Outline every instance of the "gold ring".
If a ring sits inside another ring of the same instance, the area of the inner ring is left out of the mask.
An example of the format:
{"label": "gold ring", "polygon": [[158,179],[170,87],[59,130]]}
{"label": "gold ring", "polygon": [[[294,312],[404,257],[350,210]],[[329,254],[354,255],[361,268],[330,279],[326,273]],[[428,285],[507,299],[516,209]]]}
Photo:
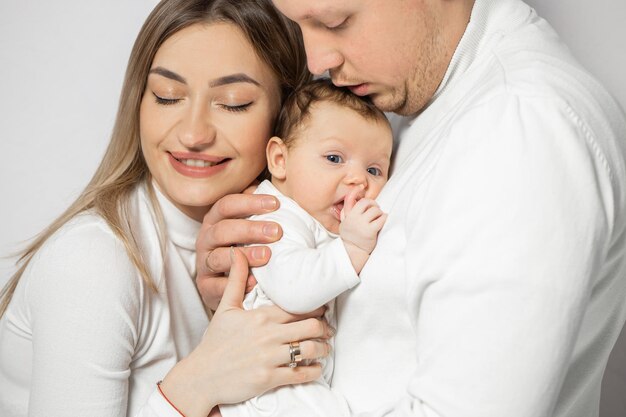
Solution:
{"label": "gold ring", "polygon": [[303,358],[302,357],[299,343],[300,342],[297,341],[289,343],[289,345],[290,361],[288,365],[290,368],[294,368],[298,366],[299,362],[301,362]]}
{"label": "gold ring", "polygon": [[212,254],[213,250],[210,250],[207,254],[205,258],[205,266],[210,273],[214,274],[218,274],[218,272],[212,269],[209,264],[209,256]]}

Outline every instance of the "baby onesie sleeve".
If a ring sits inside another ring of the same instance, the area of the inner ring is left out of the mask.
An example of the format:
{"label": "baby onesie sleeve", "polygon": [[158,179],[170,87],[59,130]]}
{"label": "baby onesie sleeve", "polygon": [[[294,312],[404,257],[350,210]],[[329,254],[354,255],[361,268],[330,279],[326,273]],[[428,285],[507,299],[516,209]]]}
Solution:
{"label": "baby onesie sleeve", "polygon": [[302,210],[289,204],[281,203],[280,209],[275,212],[264,215],[254,216],[254,220],[274,221],[280,224],[283,230],[283,238],[269,246],[272,252],[270,262],[265,266],[253,269],[253,273],[268,298],[283,309],[292,313],[307,313],[327,303],[343,292],[358,284],[359,278],[353,267],[342,240],[338,237],[319,247],[316,241],[316,227],[322,228]]}

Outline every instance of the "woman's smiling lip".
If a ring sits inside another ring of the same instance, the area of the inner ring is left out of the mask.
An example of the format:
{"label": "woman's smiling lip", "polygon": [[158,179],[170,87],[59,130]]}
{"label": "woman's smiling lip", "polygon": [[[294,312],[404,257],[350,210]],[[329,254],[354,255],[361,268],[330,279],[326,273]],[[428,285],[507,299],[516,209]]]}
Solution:
{"label": "woman's smiling lip", "polygon": [[167,152],[170,163],[176,171],[185,176],[193,178],[205,178],[217,174],[226,168],[231,159],[217,156],[185,152]]}

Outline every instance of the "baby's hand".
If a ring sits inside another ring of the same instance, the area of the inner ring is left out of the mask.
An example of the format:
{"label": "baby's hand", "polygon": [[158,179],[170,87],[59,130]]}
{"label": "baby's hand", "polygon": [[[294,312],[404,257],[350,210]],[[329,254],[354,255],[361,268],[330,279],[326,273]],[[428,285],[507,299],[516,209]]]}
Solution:
{"label": "baby's hand", "polygon": [[340,236],[346,244],[352,245],[365,252],[369,255],[373,250],[376,244],[378,233],[383,226],[387,216],[380,208],[374,200],[363,198],[357,201],[355,193],[350,193],[346,198],[341,215],[342,222],[339,227]]}
{"label": "baby's hand", "polygon": [[344,202],[344,206],[340,214],[340,219],[342,223],[345,220],[346,214],[350,212],[354,207],[358,201],[364,197],[364,192],[363,188],[355,188],[349,192],[346,196]]}

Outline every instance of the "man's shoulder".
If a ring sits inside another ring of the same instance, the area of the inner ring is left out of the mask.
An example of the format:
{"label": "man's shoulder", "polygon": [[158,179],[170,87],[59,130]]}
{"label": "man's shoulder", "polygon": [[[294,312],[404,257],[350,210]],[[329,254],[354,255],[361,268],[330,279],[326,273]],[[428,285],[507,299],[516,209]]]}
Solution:
{"label": "man's shoulder", "polygon": [[479,93],[474,96],[479,101],[505,92],[523,98],[531,98],[560,101],[570,108],[583,119],[591,123],[599,120],[623,129],[624,116],[620,107],[598,80],[582,66],[548,23],[544,19],[536,18],[510,32],[496,36],[483,53],[480,60],[483,64],[479,68],[481,83],[476,86]]}

